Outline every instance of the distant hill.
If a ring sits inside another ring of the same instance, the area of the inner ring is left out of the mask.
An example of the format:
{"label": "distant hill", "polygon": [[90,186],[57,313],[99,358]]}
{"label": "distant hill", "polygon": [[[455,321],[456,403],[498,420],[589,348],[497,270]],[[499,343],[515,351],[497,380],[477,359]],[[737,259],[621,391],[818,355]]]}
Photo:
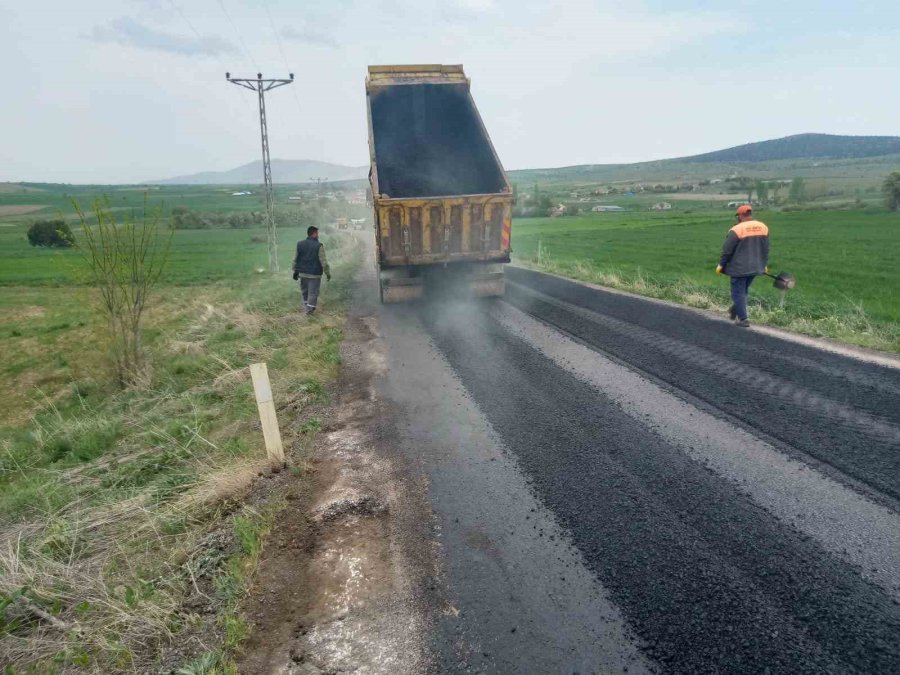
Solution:
{"label": "distant hill", "polygon": [[747,144],[699,155],[628,164],[594,164],[552,168],[516,170],[508,172],[512,181],[522,183],[560,184],[579,183],[652,182],[684,182],[725,177],[735,174],[764,179],[790,178],[797,176],[808,178],[848,179],[860,186],[882,181],[884,176],[900,164],[900,136],[844,136],[824,134],[801,134],[783,138]]}
{"label": "distant hill", "polygon": [[[317,178],[326,179],[330,182],[363,179],[367,177],[369,166],[353,167],[312,160],[294,160],[272,159],[271,163],[273,182],[277,184],[307,183]],[[209,185],[218,184],[237,185],[258,184],[262,183],[262,161],[258,160],[230,170],[204,172],[152,181],[148,184],[169,185]]]}
{"label": "distant hill", "polygon": [[874,157],[900,153],[900,136],[848,136],[806,133],[772,140],[746,144],[726,149],[679,159],[685,162],[761,162],[777,160],[805,158],[849,159]]}
{"label": "distant hill", "polygon": [[[785,176],[817,177],[830,168],[840,173],[848,170],[856,175],[878,176],[889,167],[895,167],[900,153],[900,136],[848,136],[808,133],[748,144],[692,156],[629,164],[597,164],[552,168],[509,171],[512,180],[522,182],[558,183],[599,181],[606,182],[641,180],[651,181],[681,180],[726,175],[736,171],[744,175],[766,178]],[[327,178],[329,182],[367,179],[368,166],[353,167],[312,160],[292,160],[272,159],[273,181],[278,184],[310,182],[314,178]],[[262,169],[260,160],[227,171],[198,173],[149,182],[158,185],[201,184],[254,185],[261,183]]]}

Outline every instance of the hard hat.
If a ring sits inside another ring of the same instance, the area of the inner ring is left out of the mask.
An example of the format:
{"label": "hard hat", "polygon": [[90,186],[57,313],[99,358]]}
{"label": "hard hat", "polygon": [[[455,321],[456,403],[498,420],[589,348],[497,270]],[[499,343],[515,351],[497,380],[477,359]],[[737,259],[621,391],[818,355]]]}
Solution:
{"label": "hard hat", "polygon": [[751,205],[747,204],[743,204],[738,207],[736,213],[737,216],[749,214],[753,211],[752,210]]}

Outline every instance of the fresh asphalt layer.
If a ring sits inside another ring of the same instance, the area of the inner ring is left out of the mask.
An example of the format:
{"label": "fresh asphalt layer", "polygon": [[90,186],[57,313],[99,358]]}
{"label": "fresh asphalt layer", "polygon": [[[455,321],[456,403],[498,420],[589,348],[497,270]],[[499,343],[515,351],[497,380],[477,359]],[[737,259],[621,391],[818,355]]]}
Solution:
{"label": "fresh asphalt layer", "polygon": [[900,671],[900,371],[861,362],[710,319],[699,314],[596,289],[525,270],[508,269],[508,294],[504,301],[427,303],[380,309],[379,322],[389,355],[381,394],[396,406],[392,427],[398,450],[426,475],[443,581],[433,612],[433,650],[439,671],[567,673],[661,672],[879,673]]}
{"label": "fresh asphalt layer", "polygon": [[896,371],[750,331],[737,333],[731,324],[710,320],[696,313],[616,294],[606,293],[558,278],[518,268],[508,268],[509,302],[600,350],[737,419],[752,429],[766,434],[852,478],[897,501],[900,497],[900,381]]}

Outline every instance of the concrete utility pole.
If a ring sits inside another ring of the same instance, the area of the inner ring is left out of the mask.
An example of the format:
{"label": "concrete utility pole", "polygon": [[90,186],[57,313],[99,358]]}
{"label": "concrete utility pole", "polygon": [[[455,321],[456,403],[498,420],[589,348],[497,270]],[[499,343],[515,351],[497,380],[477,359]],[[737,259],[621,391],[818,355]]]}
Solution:
{"label": "concrete utility pole", "polygon": [[258,73],[256,79],[233,78],[226,72],[226,79],[230,82],[249,89],[258,93],[262,150],[264,178],[264,187],[266,214],[266,223],[270,272],[279,272],[279,267],[277,253],[277,240],[274,207],[274,199],[267,128],[264,93],[274,88],[293,83],[294,73],[289,73],[289,79],[263,79],[262,74]]}

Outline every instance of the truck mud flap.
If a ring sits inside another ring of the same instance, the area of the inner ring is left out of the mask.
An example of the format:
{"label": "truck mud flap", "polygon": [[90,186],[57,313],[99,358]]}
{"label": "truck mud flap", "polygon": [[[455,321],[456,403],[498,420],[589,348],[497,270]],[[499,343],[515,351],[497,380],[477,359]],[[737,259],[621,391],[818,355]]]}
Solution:
{"label": "truck mud flap", "polygon": [[421,277],[382,277],[380,281],[381,299],[382,303],[398,303],[414,301],[423,297],[424,289]]}
{"label": "truck mud flap", "polygon": [[386,303],[399,303],[412,301],[424,298],[429,301],[457,300],[467,298],[496,297],[505,295],[505,277],[500,265],[480,265],[453,268],[433,267],[411,276],[407,269],[383,270],[379,276],[381,302]]}

